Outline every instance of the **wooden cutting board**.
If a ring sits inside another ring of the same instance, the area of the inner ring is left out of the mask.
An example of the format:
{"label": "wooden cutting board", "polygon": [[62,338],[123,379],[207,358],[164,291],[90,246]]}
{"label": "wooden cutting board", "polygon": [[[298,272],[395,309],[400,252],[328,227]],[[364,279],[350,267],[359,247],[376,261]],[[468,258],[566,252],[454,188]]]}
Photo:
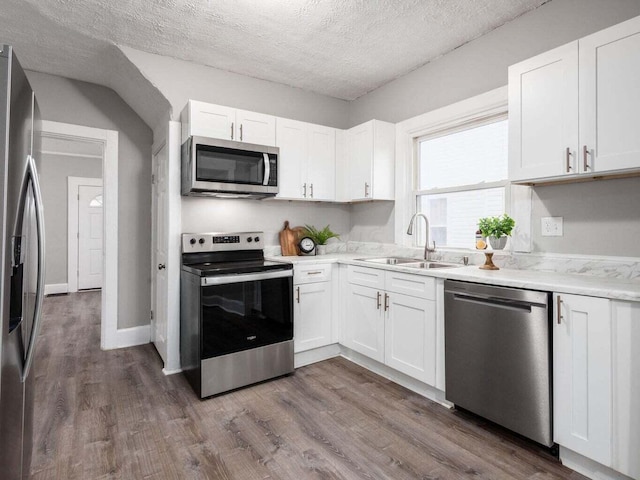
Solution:
{"label": "wooden cutting board", "polygon": [[298,227],[290,228],[289,221],[285,221],[283,230],[279,234],[279,238],[283,257],[284,256],[295,256],[300,254],[298,244],[301,234],[305,231],[304,227]]}

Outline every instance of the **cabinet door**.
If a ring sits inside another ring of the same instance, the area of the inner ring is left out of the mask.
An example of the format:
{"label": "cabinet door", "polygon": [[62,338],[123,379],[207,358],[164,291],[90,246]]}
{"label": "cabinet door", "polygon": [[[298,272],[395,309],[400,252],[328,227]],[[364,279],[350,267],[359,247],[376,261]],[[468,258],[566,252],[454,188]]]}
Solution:
{"label": "cabinet door", "polygon": [[278,197],[287,198],[300,199],[305,198],[306,188],[302,187],[306,180],[307,150],[307,124],[292,120],[277,118],[277,146],[280,148],[278,173],[279,177],[279,190]]}
{"label": "cabinet door", "polygon": [[611,401],[612,364],[611,355],[611,320],[610,301],[606,299],[554,293],[555,308],[553,336],[554,418],[554,441],[561,445],[607,466],[611,466],[611,436],[612,432]]}
{"label": "cabinet door", "polygon": [[296,285],[295,290],[294,345],[294,352],[299,352],[331,344],[331,313],[332,298],[330,282],[319,282],[310,284]]}
{"label": "cabinet door", "polygon": [[248,111],[240,110],[236,110],[236,136],[235,140],[254,144],[272,146],[276,146],[276,120],[274,116]]}
{"label": "cabinet door", "polygon": [[404,295],[389,293],[385,300],[385,306],[387,306],[387,317],[385,323],[385,364],[421,381],[431,385],[435,385],[436,375],[436,315],[435,302],[421,298]]}
{"label": "cabinet door", "polygon": [[573,42],[509,67],[509,180],[521,180],[560,176],[578,173],[576,160],[578,144],[578,42]]}
{"label": "cabinet door", "polygon": [[234,140],[235,115],[237,111],[233,108],[196,101],[190,101],[189,135],[200,136],[230,140]]}
{"label": "cabinet door", "polygon": [[580,52],[580,126],[581,130],[580,149],[586,148],[588,153],[580,162],[581,169],[586,172],[599,172],[640,167],[640,137],[637,126],[640,108],[640,16],[632,19],[579,40]]}
{"label": "cabinet door", "polygon": [[309,184],[309,193],[308,197],[317,200],[335,200],[336,194],[335,183],[336,155],[336,138],[335,129],[318,125],[309,124],[308,129],[308,141],[307,180]]}
{"label": "cabinet door", "polygon": [[630,302],[612,301],[613,321],[613,330],[612,334],[613,346],[613,464],[614,469],[632,478],[640,479],[640,348],[640,303]]}
{"label": "cabinet door", "polygon": [[347,299],[347,314],[345,320],[345,340],[346,346],[360,353],[380,362],[384,362],[384,317],[382,313],[382,291],[349,283]]}
{"label": "cabinet door", "polygon": [[371,198],[372,187],[373,137],[373,121],[349,129],[349,178],[349,195],[352,200]]}

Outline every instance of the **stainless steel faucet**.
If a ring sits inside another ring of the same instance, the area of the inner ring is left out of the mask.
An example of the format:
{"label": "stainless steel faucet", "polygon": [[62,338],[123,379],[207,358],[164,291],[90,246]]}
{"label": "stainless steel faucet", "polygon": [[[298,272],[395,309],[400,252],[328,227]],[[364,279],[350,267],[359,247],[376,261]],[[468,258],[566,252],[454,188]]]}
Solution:
{"label": "stainless steel faucet", "polygon": [[413,227],[416,217],[422,217],[425,221],[425,240],[424,259],[429,261],[429,254],[436,251],[436,245],[434,240],[432,249],[429,246],[429,220],[423,213],[417,213],[412,216],[407,232],[408,236],[413,234]]}

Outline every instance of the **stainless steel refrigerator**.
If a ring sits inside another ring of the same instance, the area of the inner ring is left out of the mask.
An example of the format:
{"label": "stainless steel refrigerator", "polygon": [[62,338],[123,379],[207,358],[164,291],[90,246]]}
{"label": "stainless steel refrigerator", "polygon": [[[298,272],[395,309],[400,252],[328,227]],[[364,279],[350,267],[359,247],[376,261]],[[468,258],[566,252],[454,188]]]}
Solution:
{"label": "stainless steel refrigerator", "polygon": [[34,370],[33,364],[37,334],[39,328],[44,290],[44,222],[40,189],[37,171],[40,147],[40,125],[38,109],[32,89],[10,46],[0,44],[0,270],[0,325],[1,329],[0,356],[1,360],[0,381],[0,477],[4,480],[25,479],[29,476],[33,439]]}

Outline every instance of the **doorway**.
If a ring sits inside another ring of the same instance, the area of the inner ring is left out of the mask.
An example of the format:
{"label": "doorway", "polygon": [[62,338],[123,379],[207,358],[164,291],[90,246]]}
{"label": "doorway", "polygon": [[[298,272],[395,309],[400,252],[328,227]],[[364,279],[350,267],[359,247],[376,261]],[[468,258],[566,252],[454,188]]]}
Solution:
{"label": "doorway", "polygon": [[[125,346],[130,342],[128,332],[118,331],[117,324],[118,298],[118,240],[118,132],[114,131],[48,121],[42,121],[43,160],[50,145],[63,144],[73,146],[71,151],[67,151],[71,158],[89,155],[100,158],[100,181],[103,185],[100,197],[95,191],[86,190],[84,194],[88,199],[86,214],[88,218],[87,223],[94,223],[88,226],[89,237],[101,234],[102,246],[98,246],[90,239],[86,241],[88,269],[94,283],[98,277],[102,291],[101,300],[101,349],[110,349]],[[77,272],[80,261],[78,255],[70,255],[68,251],[69,242],[65,239],[62,251],[50,255],[54,261],[63,256],[69,264],[76,263],[75,274],[69,274],[71,266],[67,265],[66,282],[49,284],[45,292],[50,293],[65,293],[78,290]],[[76,225],[74,232],[69,233],[74,219],[78,226],[79,210],[76,206],[78,214],[69,216],[65,233],[70,236],[81,234]],[[67,208],[53,204],[47,205],[45,200],[45,221],[47,210],[62,210],[68,212],[68,189],[67,191]],[[96,175],[85,175],[81,173],[78,177],[96,177]],[[100,207],[101,213],[97,214],[97,203],[101,203]],[[48,234],[47,244],[53,240]],[[75,196],[78,203],[80,191]],[[51,228],[48,233],[54,232],[56,228]],[[40,176],[45,178],[46,170]],[[93,209],[89,206],[93,200]],[[80,152],[72,150],[80,148]]]}

